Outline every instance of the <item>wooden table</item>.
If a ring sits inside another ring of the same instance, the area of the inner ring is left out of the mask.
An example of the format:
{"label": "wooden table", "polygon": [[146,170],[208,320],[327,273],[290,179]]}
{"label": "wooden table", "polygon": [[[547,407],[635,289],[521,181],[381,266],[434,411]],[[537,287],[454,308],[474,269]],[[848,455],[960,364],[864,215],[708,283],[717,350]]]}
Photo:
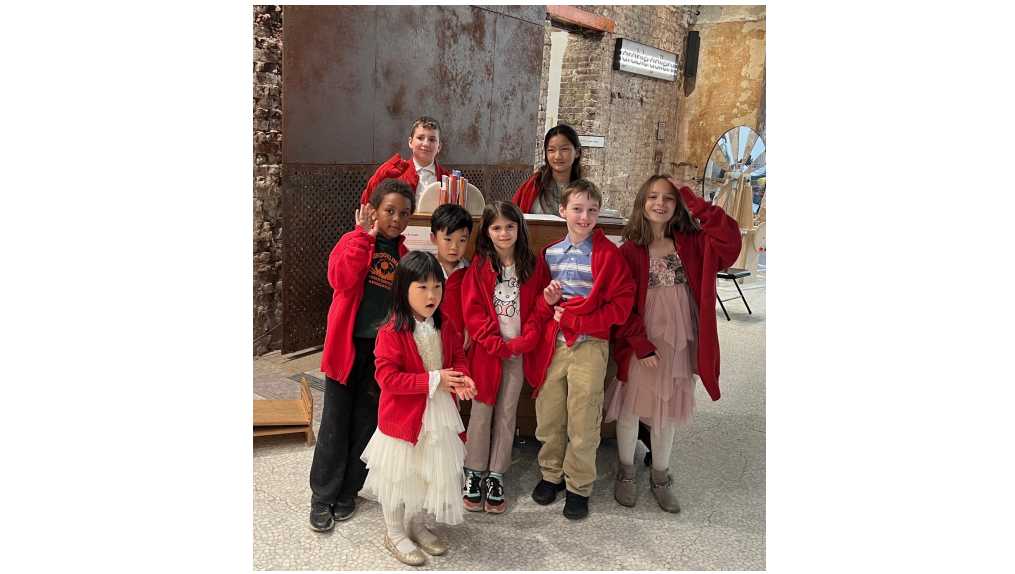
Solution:
{"label": "wooden table", "polygon": [[[538,255],[544,247],[562,238],[567,232],[565,220],[561,219],[553,221],[537,220],[527,221],[530,238],[530,248]],[[532,396],[533,388],[527,384],[523,384],[517,411],[517,433],[521,436],[534,436],[536,427],[535,402]],[[466,258],[471,261],[475,248],[475,239],[479,231],[480,216],[474,218],[474,226],[466,252]],[[410,226],[425,227],[428,235],[430,226],[430,214],[415,214],[410,217]],[[597,224],[596,228],[602,230],[607,236],[620,238],[623,226],[614,224]],[[617,367],[612,358],[612,348],[604,385],[608,386],[617,372]],[[615,422],[602,425],[601,436],[605,438],[616,437]],[[461,413],[463,421],[467,428],[471,401],[462,401]],[[431,251],[436,252],[436,247],[430,245]]]}

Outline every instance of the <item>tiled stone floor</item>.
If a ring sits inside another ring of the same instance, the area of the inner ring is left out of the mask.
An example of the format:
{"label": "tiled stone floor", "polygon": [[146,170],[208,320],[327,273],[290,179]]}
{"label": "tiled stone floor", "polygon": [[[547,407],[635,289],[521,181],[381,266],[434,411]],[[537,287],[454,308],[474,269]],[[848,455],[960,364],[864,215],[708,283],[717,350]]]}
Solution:
{"label": "tiled stone floor", "polygon": [[[727,322],[716,305],[722,354],[721,400],[712,403],[700,385],[696,394],[697,408],[692,424],[677,430],[670,466],[683,512],[672,516],[659,509],[648,487],[648,468],[640,463],[646,448],[639,443],[637,453],[639,498],[635,508],[622,507],[612,498],[617,452],[615,439],[603,439],[597,458],[597,475],[588,518],[574,523],[562,517],[563,498],[546,508],[535,503],[529,494],[540,477],[535,459],[539,444],[531,437],[514,449],[512,467],[505,476],[508,509],[504,514],[466,513],[466,523],[455,527],[430,526],[450,543],[446,556],[428,558],[424,570],[762,570],[766,569],[765,386],[766,359],[764,274],[757,283],[746,285],[744,292],[754,314],[748,315],[740,300],[725,303],[733,321]],[[380,507],[370,496],[358,498],[356,516],[324,534],[311,531],[307,524],[310,495],[308,477],[313,451],[300,435],[255,438],[253,442],[253,566],[255,570],[413,570],[394,559],[382,546],[384,530]],[[302,373],[321,378],[318,353],[296,358],[272,354],[254,360],[254,398],[298,398],[299,384],[288,377]],[[313,388],[316,433],[323,401],[322,393]],[[720,282],[720,294],[724,299],[737,294],[730,282]]]}

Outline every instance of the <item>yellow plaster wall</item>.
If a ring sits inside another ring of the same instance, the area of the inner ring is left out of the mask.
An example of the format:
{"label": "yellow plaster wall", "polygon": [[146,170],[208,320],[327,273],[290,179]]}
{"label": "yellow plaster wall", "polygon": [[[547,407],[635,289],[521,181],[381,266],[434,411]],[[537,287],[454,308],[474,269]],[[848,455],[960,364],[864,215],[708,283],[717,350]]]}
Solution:
{"label": "yellow plaster wall", "polygon": [[[745,20],[752,12],[739,10],[736,21],[704,22],[700,20],[689,28],[699,31],[701,40],[697,72],[694,79],[685,79],[685,96],[678,111],[677,127],[678,143],[673,163],[687,162],[697,164],[696,175],[699,179],[703,174],[707,157],[717,139],[730,128],[743,124],[758,130],[765,74],[766,52],[766,24],[763,10],[759,20]],[[735,11],[729,10],[726,16],[733,17]]]}

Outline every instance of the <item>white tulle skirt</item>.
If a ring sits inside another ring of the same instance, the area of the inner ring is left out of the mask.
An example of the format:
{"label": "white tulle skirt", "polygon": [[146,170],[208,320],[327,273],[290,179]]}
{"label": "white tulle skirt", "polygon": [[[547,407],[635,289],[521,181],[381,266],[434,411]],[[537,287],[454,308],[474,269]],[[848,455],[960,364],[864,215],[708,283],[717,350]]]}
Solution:
{"label": "white tulle skirt", "polygon": [[433,515],[438,522],[450,525],[463,523],[462,492],[464,484],[463,472],[465,447],[458,434],[466,430],[449,391],[437,390],[433,397],[429,398],[425,409],[419,439],[416,445],[384,434],[378,428],[371,438],[361,458],[367,463],[368,473],[364,488],[375,494],[383,508],[390,509],[405,504],[405,517],[412,517],[422,510]]}

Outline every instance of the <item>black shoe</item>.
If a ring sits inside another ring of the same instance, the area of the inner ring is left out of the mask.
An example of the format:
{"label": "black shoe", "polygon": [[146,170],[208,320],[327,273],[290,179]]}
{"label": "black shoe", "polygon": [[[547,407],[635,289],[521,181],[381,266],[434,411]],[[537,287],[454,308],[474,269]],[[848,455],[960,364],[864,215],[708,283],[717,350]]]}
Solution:
{"label": "black shoe", "polygon": [[333,529],[334,523],[331,505],[321,502],[312,502],[309,520],[311,529],[318,531],[327,531]]}
{"label": "black shoe", "polygon": [[579,495],[567,490],[565,505],[563,511],[564,517],[573,520],[580,519],[586,517],[588,513],[588,507],[589,497]]}
{"label": "black shoe", "polygon": [[466,510],[475,512],[483,510],[483,482],[481,474],[470,469],[466,471],[466,483],[464,488],[463,501],[463,505]]}
{"label": "black shoe", "polygon": [[554,484],[542,479],[541,479],[535,488],[532,494],[532,498],[538,503],[542,505],[547,505],[553,503],[556,498],[556,493],[565,489],[565,481],[562,480],[559,484]]}
{"label": "black shoe", "polygon": [[332,510],[332,515],[335,520],[340,521],[347,520],[352,517],[356,510],[356,500],[355,496],[352,497],[340,496]]}

